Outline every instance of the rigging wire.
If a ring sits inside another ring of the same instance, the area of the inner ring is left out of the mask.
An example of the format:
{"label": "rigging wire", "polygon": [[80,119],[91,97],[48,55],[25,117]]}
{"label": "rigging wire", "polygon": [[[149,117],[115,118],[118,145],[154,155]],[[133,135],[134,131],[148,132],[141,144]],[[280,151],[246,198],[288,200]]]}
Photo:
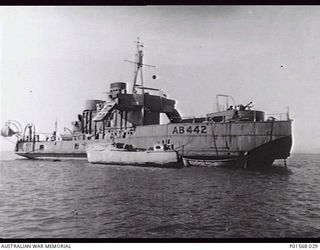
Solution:
{"label": "rigging wire", "polygon": [[11,143],[16,144],[16,142],[14,142],[5,137],[3,138]]}

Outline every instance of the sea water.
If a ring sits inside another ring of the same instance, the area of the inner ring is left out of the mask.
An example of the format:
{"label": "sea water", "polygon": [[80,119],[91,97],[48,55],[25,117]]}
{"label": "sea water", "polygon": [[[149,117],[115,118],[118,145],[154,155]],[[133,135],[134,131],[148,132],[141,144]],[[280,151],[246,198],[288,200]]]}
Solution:
{"label": "sea water", "polygon": [[287,161],[288,169],[282,168],[281,162],[266,170],[231,169],[221,168],[195,168],[169,169],[127,166],[116,166],[91,164],[86,161],[54,161],[15,159],[2,157],[0,169],[0,238],[162,238],[216,238],[287,237],[320,237],[320,155],[302,154],[293,154]]}

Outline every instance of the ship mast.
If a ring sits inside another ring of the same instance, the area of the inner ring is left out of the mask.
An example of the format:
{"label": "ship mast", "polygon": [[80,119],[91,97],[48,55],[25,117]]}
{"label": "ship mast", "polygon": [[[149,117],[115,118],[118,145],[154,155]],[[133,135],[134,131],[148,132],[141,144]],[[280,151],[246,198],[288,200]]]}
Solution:
{"label": "ship mast", "polygon": [[[145,64],[143,64],[143,49],[144,45],[140,42],[140,38],[138,36],[137,41],[135,41],[137,49],[137,51],[135,61],[124,60],[127,62],[133,63],[135,64],[134,77],[133,84],[132,93],[137,93],[136,87],[139,86],[141,87],[142,93],[143,94],[144,94],[143,79],[142,67],[145,66],[151,67],[155,67],[156,66]],[[139,73],[140,73],[141,80],[141,84],[137,84],[137,81]]]}

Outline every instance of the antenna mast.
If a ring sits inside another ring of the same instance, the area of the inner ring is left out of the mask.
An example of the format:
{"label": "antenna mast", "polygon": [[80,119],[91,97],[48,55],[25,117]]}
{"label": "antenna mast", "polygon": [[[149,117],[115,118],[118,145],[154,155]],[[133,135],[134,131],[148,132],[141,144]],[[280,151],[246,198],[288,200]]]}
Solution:
{"label": "antenna mast", "polygon": [[[143,77],[142,68],[143,66],[154,67],[153,65],[143,64],[143,49],[144,45],[140,42],[140,38],[138,36],[137,41],[135,41],[137,48],[137,52],[135,61],[124,60],[127,62],[133,63],[135,64],[134,77],[132,92],[133,93],[137,93],[136,86],[141,86],[142,92],[142,94],[144,94],[143,81]],[[141,85],[137,84],[137,80],[139,72],[140,72],[141,80]]]}

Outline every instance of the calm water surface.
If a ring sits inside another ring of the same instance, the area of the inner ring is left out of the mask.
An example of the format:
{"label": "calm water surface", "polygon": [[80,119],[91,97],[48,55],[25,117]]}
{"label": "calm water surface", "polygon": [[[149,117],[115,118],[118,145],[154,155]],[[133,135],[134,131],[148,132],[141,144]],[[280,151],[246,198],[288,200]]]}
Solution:
{"label": "calm water surface", "polygon": [[295,154],[288,161],[288,170],[275,166],[268,171],[253,171],[243,169],[199,168],[168,169],[97,165],[90,164],[85,161],[60,161],[2,160],[0,168],[0,238],[106,238],[125,237],[144,238],[153,237],[169,238],[174,237],[185,238],[274,237],[320,237],[320,155],[311,155]]}

